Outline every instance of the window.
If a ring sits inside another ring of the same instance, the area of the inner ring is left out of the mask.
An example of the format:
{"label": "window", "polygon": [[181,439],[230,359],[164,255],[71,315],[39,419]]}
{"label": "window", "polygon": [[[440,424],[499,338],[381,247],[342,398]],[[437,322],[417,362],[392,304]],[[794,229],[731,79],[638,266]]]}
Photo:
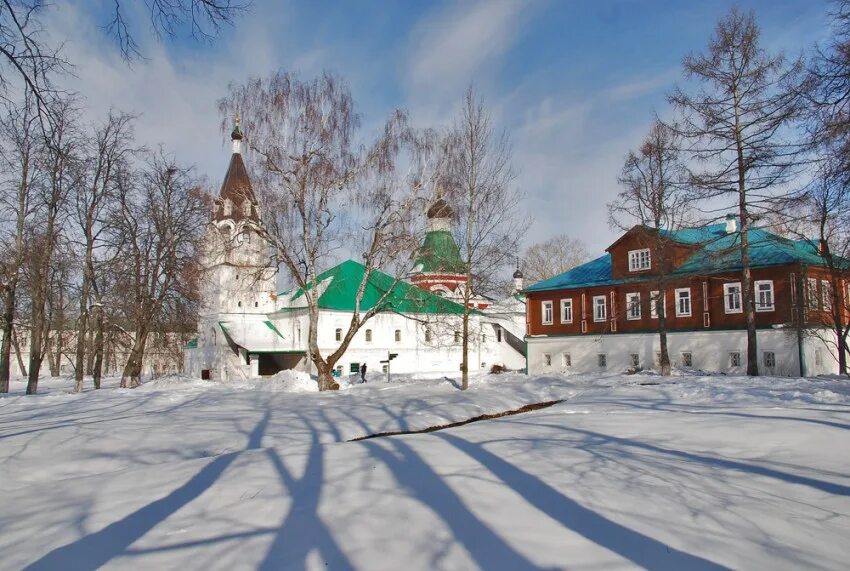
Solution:
{"label": "window", "polygon": [[335,331],[335,340],[337,341],[341,341],[342,339],[342,330],[341,328],[337,328]]}
{"label": "window", "polygon": [[459,331],[455,331],[454,334],[454,342],[456,343],[460,343],[461,341],[461,334]]}
{"label": "window", "polygon": [[259,304],[256,300],[255,302],[255,307],[256,309],[259,305]]}
{"label": "window", "polygon": [[755,282],[756,298],[756,311],[774,311],[774,303],[773,280],[762,280]]}
{"label": "window", "polygon": [[237,304],[238,307],[242,307],[242,301],[238,301]]}
{"label": "window", "polygon": [[810,309],[818,309],[819,306],[818,301],[817,280],[812,278],[807,278],[807,302]]}
{"label": "window", "polygon": [[630,293],[626,295],[627,315],[627,320],[637,320],[641,319],[640,293]]}
{"label": "window", "polygon": [[498,327],[496,331],[496,338],[497,342],[501,343],[502,341],[502,332],[501,327]]}
{"label": "window", "polygon": [[570,367],[572,366],[571,359],[571,354],[569,353],[563,353],[562,356],[562,366],[566,368]]}
{"label": "window", "polygon": [[606,298],[603,294],[602,296],[593,296],[594,306],[594,321],[597,322],[606,321]]}
{"label": "window", "polygon": [[395,342],[401,342],[401,331],[400,329],[396,329],[394,333],[394,338]]}
{"label": "window", "polygon": [[598,367],[603,368],[607,367],[607,355],[605,354],[598,354],[597,357]]}
{"label": "window", "polygon": [[649,248],[637,250],[629,251],[628,255],[629,257],[629,271],[632,272],[641,271],[650,269],[651,264],[650,251]]}
{"label": "window", "polygon": [[691,316],[691,295],[690,288],[680,288],[676,290],[676,298],[677,302],[676,307],[676,316],[679,317]]}
{"label": "window", "polygon": [[741,352],[730,352],[729,357],[730,367],[741,367]]}
{"label": "window", "polygon": [[827,280],[822,280],[821,283],[822,305],[824,311],[832,311],[832,292],[831,283]]}
{"label": "window", "polygon": [[542,313],[542,324],[549,325],[553,323],[553,305],[552,301],[541,301]]}
{"label": "window", "polygon": [[251,205],[250,201],[246,199],[243,204],[243,212],[244,216],[249,217],[251,214]]}
{"label": "window", "polygon": [[424,334],[425,342],[431,342],[432,338],[430,327],[426,326],[425,329]]}
{"label": "window", "polygon": [[775,353],[766,351],[763,354],[763,363],[766,368],[774,368],[776,363],[775,358]]}
{"label": "window", "polygon": [[685,367],[693,367],[692,354],[691,352],[683,352],[681,353],[682,361],[682,366]]}
{"label": "window", "polygon": [[822,352],[820,349],[816,349],[815,352],[815,365],[818,366],[822,366],[823,364],[823,359]]}
{"label": "window", "polygon": [[729,314],[742,313],[741,287],[741,282],[735,282],[733,283],[727,283],[723,285],[724,293],[724,301],[725,313]]}
{"label": "window", "polygon": [[651,291],[650,294],[650,316],[653,320],[659,318],[659,301],[662,313],[666,316],[666,300],[659,291]]}
{"label": "window", "polygon": [[549,367],[551,367],[551,354],[544,354],[543,357],[544,362],[544,366]]}
{"label": "window", "polygon": [[656,351],[655,354],[655,366],[660,366],[661,364],[661,353],[660,351]]}
{"label": "window", "polygon": [[487,337],[485,333],[482,333],[481,337],[481,341],[482,343],[486,343],[487,341]]}
{"label": "window", "polygon": [[250,233],[249,231],[245,230],[243,230],[241,234],[241,241],[246,243],[250,243],[251,242]]}
{"label": "window", "polygon": [[640,366],[640,358],[639,354],[630,354],[630,359],[632,367],[637,368],[641,367]]}
{"label": "window", "polygon": [[561,315],[560,320],[562,324],[567,324],[573,322],[573,310],[572,299],[562,299],[560,303],[561,303]]}
{"label": "window", "polygon": [[366,329],[365,334],[365,341],[368,343],[372,342],[372,330],[370,329]]}

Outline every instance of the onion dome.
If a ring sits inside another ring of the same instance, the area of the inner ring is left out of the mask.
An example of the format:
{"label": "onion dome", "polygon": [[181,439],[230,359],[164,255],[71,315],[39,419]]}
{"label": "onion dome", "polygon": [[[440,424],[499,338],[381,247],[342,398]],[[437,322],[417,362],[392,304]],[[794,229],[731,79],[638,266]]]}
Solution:
{"label": "onion dome", "polygon": [[453,214],[453,210],[441,196],[428,209],[426,214],[428,219],[443,218],[451,218]]}

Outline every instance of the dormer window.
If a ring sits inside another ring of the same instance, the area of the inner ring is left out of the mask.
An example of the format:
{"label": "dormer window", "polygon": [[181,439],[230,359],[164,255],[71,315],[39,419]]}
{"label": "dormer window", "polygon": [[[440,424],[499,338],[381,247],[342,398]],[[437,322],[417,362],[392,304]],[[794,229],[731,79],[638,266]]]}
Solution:
{"label": "dormer window", "polygon": [[229,198],[224,200],[223,208],[223,212],[225,216],[228,216],[232,214],[232,203]]}
{"label": "dormer window", "polygon": [[251,209],[252,207],[251,202],[247,199],[246,199],[243,204],[243,215],[246,217],[250,217],[251,213]]}
{"label": "dormer window", "polygon": [[628,255],[629,257],[629,271],[633,272],[649,270],[651,266],[651,260],[650,251],[647,247],[646,249],[635,250],[629,251]]}

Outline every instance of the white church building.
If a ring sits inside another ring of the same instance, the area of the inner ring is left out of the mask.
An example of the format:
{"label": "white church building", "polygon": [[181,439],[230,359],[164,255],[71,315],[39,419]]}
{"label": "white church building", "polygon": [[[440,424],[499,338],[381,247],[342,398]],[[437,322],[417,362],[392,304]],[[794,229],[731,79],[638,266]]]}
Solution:
{"label": "white church building", "polygon": [[[206,234],[205,275],[197,337],[188,344],[183,355],[186,374],[212,380],[234,380],[270,376],[287,369],[316,373],[307,353],[309,318],[301,291],[277,292],[278,268],[270,264],[269,246],[261,236],[260,206],[254,193],[241,154],[242,134],[237,124],[232,134],[233,152]],[[388,309],[380,311],[359,330],[335,368],[341,376],[354,375],[364,363],[367,367],[367,378],[376,378],[383,373],[388,354],[398,355],[391,361],[392,373],[449,373],[459,371],[462,358],[460,330],[463,307],[458,303],[465,285],[465,270],[451,231],[452,209],[440,196],[427,211],[428,227],[415,267],[415,276],[409,283],[376,270],[371,271],[360,308],[363,312],[379,301]],[[525,367],[526,312],[520,271],[514,275],[516,294],[498,301],[477,296],[470,304],[474,309],[470,325],[470,372],[485,371],[497,365],[513,371]],[[350,259],[326,270],[317,277],[319,294],[318,346],[323,356],[336,350],[347,330],[365,267]]]}

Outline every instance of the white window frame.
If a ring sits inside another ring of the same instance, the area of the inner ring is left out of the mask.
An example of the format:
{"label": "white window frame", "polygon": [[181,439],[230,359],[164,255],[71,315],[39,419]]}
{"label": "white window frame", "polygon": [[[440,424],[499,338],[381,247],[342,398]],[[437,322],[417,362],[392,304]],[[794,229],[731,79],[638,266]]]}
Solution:
{"label": "white window frame", "polygon": [[[606,321],[607,317],[607,297],[604,295],[600,295],[596,296],[593,296],[593,322],[602,322]],[[602,309],[602,314],[600,317],[597,310],[600,306]],[[602,301],[601,305],[597,302],[600,300]]]}
{"label": "white window frame", "polygon": [[541,325],[553,325],[553,301],[542,301],[541,304]]}
{"label": "white window frame", "polygon": [[629,272],[637,272],[646,271],[651,269],[651,253],[649,248],[643,248],[645,249],[632,250],[628,252]]}
{"label": "white window frame", "polygon": [[[738,314],[743,312],[743,301],[742,286],[741,282],[730,282],[723,284],[723,288],[724,310],[726,314]],[[731,289],[737,288],[737,307],[734,307],[730,302]]]}
{"label": "white window frame", "polygon": [[[730,368],[733,367],[738,367],[742,366],[742,360],[740,351],[730,351],[729,354],[729,364]],[[733,362],[737,359],[737,363]]]}
{"label": "white window frame", "polygon": [[567,299],[561,299],[560,302],[560,322],[563,324],[569,324],[573,323],[573,305],[572,298]]}
{"label": "white window frame", "polygon": [[806,302],[810,310],[811,309],[816,310],[820,308],[819,301],[818,288],[817,284],[818,280],[814,278],[807,278],[806,298]]}
{"label": "white window frame", "polygon": [[[676,304],[675,309],[676,317],[690,317],[692,314],[692,303],[691,288],[687,287],[688,288],[679,288],[675,289],[676,300]],[[681,311],[681,301],[683,298],[679,297],[682,292],[687,292],[688,307],[688,311],[686,312]]]}
{"label": "white window frame", "polygon": [[666,306],[666,296],[661,296],[660,290],[650,291],[650,319],[659,319],[658,302],[661,301],[662,306],[665,317],[667,317]]}
{"label": "white window frame", "polygon": [[[757,280],[755,283],[756,309],[757,312],[770,312],[775,310],[775,294],[774,285],[772,280]],[[770,304],[769,306],[762,304],[761,287],[763,285],[769,285],[768,289],[770,297]]]}
{"label": "white window frame", "polygon": [[[763,364],[766,368],[770,368],[772,369],[776,367],[776,359],[774,351],[763,351]],[[770,355],[772,362],[770,365],[768,362],[768,355]]]}
{"label": "white window frame", "polygon": [[[641,296],[639,292],[626,293],[626,306],[627,320],[640,320],[642,317],[641,306],[641,302],[640,300]],[[636,308],[636,313],[632,310]]]}
{"label": "white window frame", "polygon": [[821,306],[825,312],[832,312],[832,283],[828,280],[821,280]]}

